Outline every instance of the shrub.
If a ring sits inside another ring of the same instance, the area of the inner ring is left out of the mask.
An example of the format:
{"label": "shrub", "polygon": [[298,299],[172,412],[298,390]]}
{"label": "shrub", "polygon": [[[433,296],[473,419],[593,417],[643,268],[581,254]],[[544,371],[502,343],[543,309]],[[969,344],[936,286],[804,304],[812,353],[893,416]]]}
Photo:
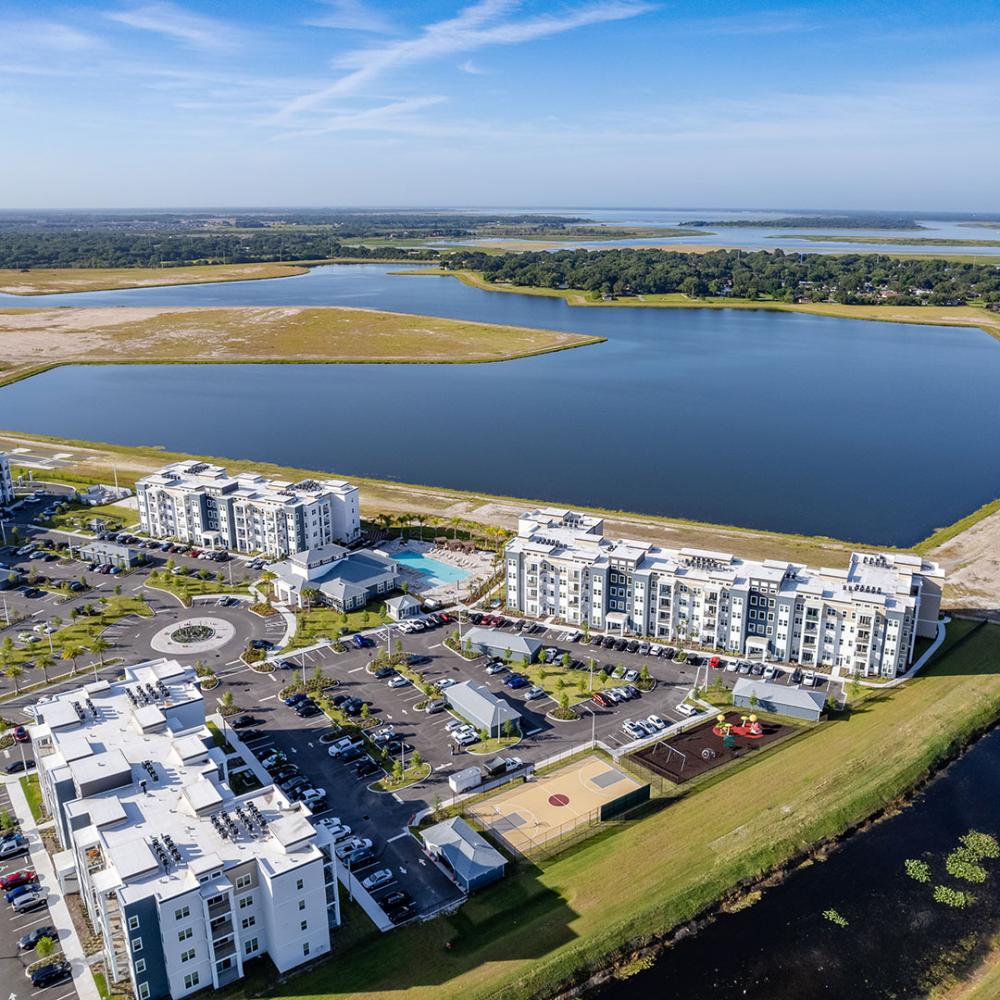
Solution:
{"label": "shrub", "polygon": [[933,891],[933,897],[935,901],[953,908],[964,908],[974,902],[975,898],[972,894],[962,890],[958,890],[942,885],[936,885]]}
{"label": "shrub", "polygon": [[849,921],[836,910],[831,908],[823,911],[824,918],[839,927],[844,928],[849,927]]}
{"label": "shrub", "polygon": [[930,880],[930,867],[926,862],[914,859],[907,859],[904,864],[907,875],[916,881],[922,883],[928,883]]}
{"label": "shrub", "polygon": [[952,851],[946,859],[945,866],[948,873],[954,877],[977,884],[985,882],[987,877],[986,869],[977,863],[978,856],[974,851],[970,851],[963,847]]}
{"label": "shrub", "polygon": [[972,859],[976,861],[986,858],[995,859],[1000,857],[1000,844],[992,835],[976,831],[970,831],[960,838],[960,842],[965,850],[969,852]]}

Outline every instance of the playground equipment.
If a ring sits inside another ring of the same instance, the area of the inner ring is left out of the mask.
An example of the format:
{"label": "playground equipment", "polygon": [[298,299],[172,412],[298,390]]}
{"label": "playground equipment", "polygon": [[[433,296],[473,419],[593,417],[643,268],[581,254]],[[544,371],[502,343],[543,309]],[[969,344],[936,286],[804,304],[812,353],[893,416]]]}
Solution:
{"label": "playground equipment", "polygon": [[752,714],[748,716],[741,716],[741,725],[732,727],[732,731],[736,734],[745,738],[752,739],[760,739],[764,734],[761,724],[758,720],[756,715]]}
{"label": "playground equipment", "polygon": [[730,733],[733,728],[732,724],[727,721],[724,714],[720,713],[716,717],[716,723],[713,727],[714,734],[723,738],[729,737]]}

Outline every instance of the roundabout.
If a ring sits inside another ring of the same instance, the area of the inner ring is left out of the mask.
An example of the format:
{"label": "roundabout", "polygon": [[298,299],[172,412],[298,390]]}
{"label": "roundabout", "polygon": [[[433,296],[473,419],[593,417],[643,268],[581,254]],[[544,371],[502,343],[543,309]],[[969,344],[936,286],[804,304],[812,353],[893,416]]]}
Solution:
{"label": "roundabout", "polygon": [[214,651],[231,642],[235,635],[235,626],[227,620],[211,617],[198,617],[188,619],[181,623],[175,623],[159,630],[150,640],[151,649],[161,653],[176,655],[195,655]]}

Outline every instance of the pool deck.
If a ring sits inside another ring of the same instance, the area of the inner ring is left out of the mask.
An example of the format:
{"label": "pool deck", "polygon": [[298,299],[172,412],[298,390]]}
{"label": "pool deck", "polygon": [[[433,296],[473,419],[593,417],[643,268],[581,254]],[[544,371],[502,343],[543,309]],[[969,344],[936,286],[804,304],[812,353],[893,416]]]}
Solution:
{"label": "pool deck", "polygon": [[436,600],[448,605],[463,601],[476,583],[490,575],[492,568],[492,553],[477,551],[473,553],[458,553],[438,548],[431,542],[412,539],[406,540],[394,539],[379,548],[390,558],[398,558],[399,553],[408,551],[430,558],[468,574],[462,581],[439,583],[427,575],[411,568],[404,562],[399,563],[401,576],[409,585],[409,591],[422,597]]}

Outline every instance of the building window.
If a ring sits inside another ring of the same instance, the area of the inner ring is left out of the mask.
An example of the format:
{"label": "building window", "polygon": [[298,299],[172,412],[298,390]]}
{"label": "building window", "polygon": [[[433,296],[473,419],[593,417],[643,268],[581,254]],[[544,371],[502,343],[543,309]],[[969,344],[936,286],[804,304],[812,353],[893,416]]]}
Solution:
{"label": "building window", "polygon": [[196,949],[190,949],[181,953],[181,962],[184,963],[194,959],[196,954]]}
{"label": "building window", "polygon": [[248,955],[258,950],[258,939],[255,937],[245,941],[245,953]]}
{"label": "building window", "polygon": [[301,911],[305,909],[305,901],[303,900],[299,900],[298,903],[298,909]]}
{"label": "building window", "polygon": [[[200,974],[196,971],[184,976],[184,983],[185,989],[191,989],[199,984],[200,980]],[[148,988],[146,995],[148,998]]]}
{"label": "building window", "polygon": [[300,931],[304,931],[307,930],[308,921],[304,920],[300,922]]}
{"label": "building window", "polygon": [[146,968],[146,964],[145,959],[140,959],[135,962],[134,970],[136,974],[140,974],[144,972]]}
{"label": "building window", "polygon": [[193,935],[193,931],[192,928],[188,927],[178,933],[178,941],[183,942],[190,939]]}
{"label": "building window", "polygon": [[149,983],[143,982],[138,984],[138,992],[139,1000],[148,1000],[150,993]]}
{"label": "building window", "polygon": [[247,895],[240,898],[238,902],[238,906],[241,910],[247,908],[253,904],[253,895]]}
{"label": "building window", "polygon": [[143,945],[141,937],[137,937],[132,939],[131,944],[131,948],[133,953],[137,953],[142,951]]}
{"label": "building window", "polygon": [[129,916],[128,926],[130,930],[138,929],[139,925],[139,918],[136,916]]}
{"label": "building window", "polygon": [[184,906],[175,911],[175,920],[180,921],[190,916],[190,906]]}
{"label": "building window", "polygon": [[246,888],[251,885],[252,879],[250,874],[244,874],[237,877],[235,884],[235,888],[238,890]]}
{"label": "building window", "polygon": [[303,955],[308,956],[310,952],[310,946],[308,942],[303,944]]}
{"label": "building window", "polygon": [[296,887],[297,891],[301,891],[304,887],[304,882],[302,879],[298,879],[296,883]]}
{"label": "building window", "polygon": [[251,928],[255,925],[255,916],[251,915],[251,916],[245,918],[241,921],[241,925],[244,930]]}

